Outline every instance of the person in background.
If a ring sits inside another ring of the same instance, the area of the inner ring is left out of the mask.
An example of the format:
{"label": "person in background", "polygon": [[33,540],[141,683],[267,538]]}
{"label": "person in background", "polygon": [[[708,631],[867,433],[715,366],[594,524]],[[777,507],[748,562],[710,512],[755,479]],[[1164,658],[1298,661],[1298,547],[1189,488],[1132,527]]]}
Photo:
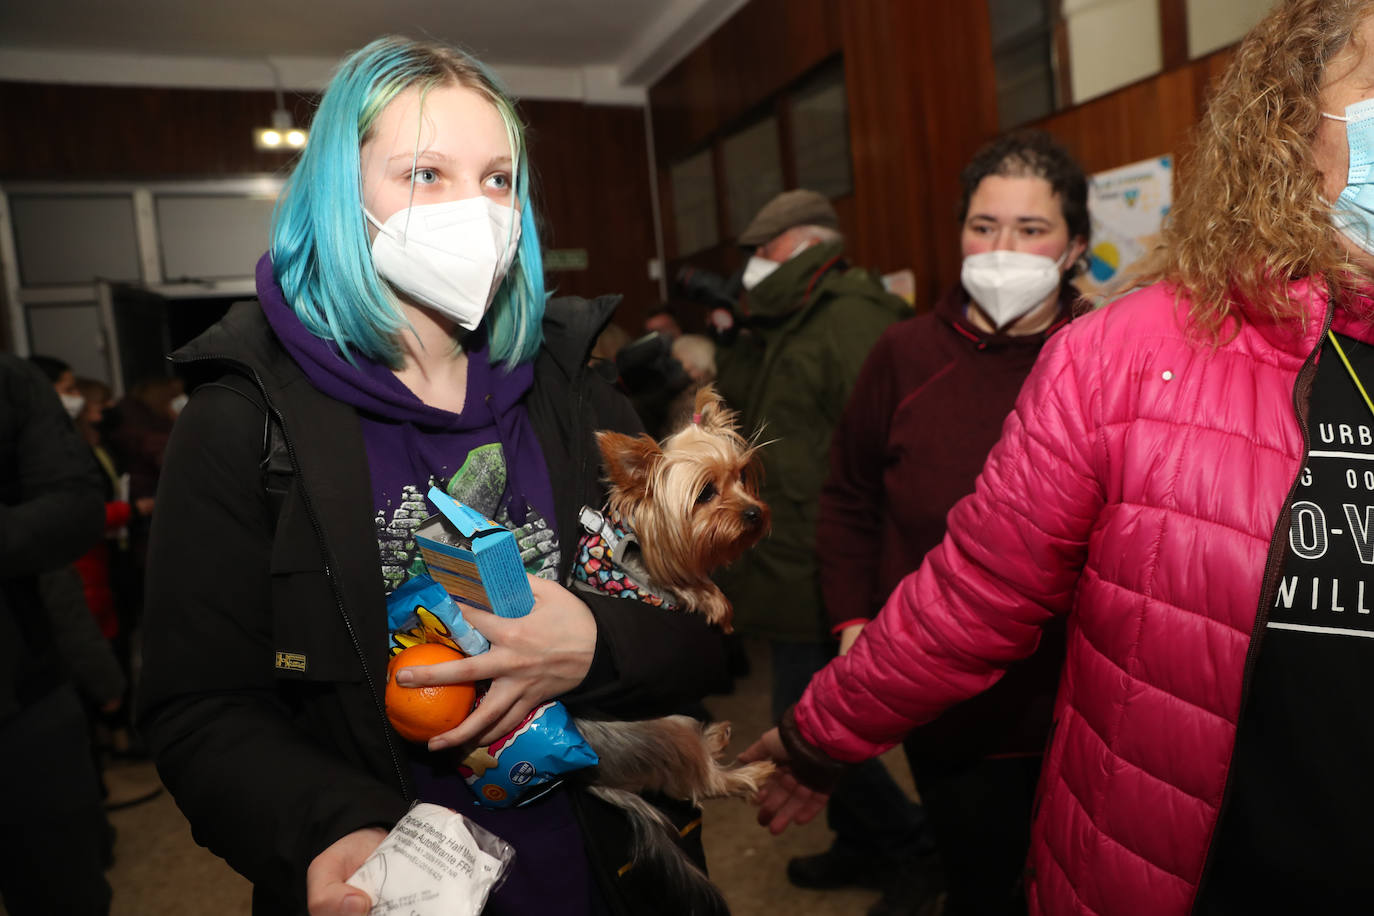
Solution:
{"label": "person in background", "polygon": [[75,421],[86,401],[78,389],[76,376],[69,364],[59,358],[42,354],[33,354],[28,357],[28,361],[39,369],[54,387],[68,416]]}
{"label": "person in background", "polygon": [[604,376],[607,382],[614,384],[618,381],[619,375],[616,359],[621,349],[632,341],[629,333],[612,321],[598,334],[589,358],[589,364]]}
{"label": "person in background", "polygon": [[[483,911],[490,916],[688,913],[694,900],[667,892],[658,870],[630,862],[630,825],[623,812],[567,781],[522,808],[479,807],[451,750],[485,745],[513,731],[535,706],[558,697],[577,715],[647,718],[668,713],[727,683],[720,633],[699,616],[567,589],[583,507],[604,505],[596,430],[640,431],[629,403],[588,366],[590,351],[618,300],[546,299],[525,131],[511,100],[481,63],[453,47],[386,36],[345,58],[322,96],[308,143],[277,202],[269,251],[257,265],[258,301],[241,304],[172,359],[203,379],[172,433],[153,522],[140,720],[164,780],[201,841],[254,883],[254,913],[362,914],[373,902],[345,882],[416,800],[456,809],[515,847],[512,870]],[[386,596],[422,566],[412,532],[431,483],[533,544],[525,561],[536,605],[528,616],[509,620],[468,607],[463,614],[493,645],[485,654],[398,673],[402,686],[491,681],[482,701],[459,726],[422,744],[407,744],[392,729],[380,701],[389,657]],[[699,810],[687,802],[654,798],[699,866],[703,866]],[[289,481],[278,499],[264,485],[261,463],[285,457]],[[275,666],[285,652],[306,658],[304,670]]]}
{"label": "person in background", "polygon": [[716,376],[715,357],[716,346],[708,336],[695,334],[683,334],[673,341],[671,351],[673,357],[681,364],[694,385],[698,386],[710,383]]}
{"label": "person in background", "polygon": [[1374,809],[1374,730],[1361,702],[1374,675],[1374,623],[1368,596],[1374,443],[1374,75],[1374,8],[1365,0],[1283,0],[1243,39],[1215,90],[1184,166],[1150,285],[1076,320],[1048,341],[971,494],[950,511],[947,536],[898,587],[848,652],[819,673],[796,707],[742,757],[778,760],[784,767],[761,794],[760,819],[776,831],[817,814],[830,777],[997,682],[1010,664],[1034,653],[1051,619],[1067,621],[1066,658],[1034,811],[1025,880],[1030,913],[1199,914],[1366,913],[1374,896],[1369,812]]}
{"label": "person in background", "polygon": [[39,575],[65,567],[100,538],[103,519],[98,471],[49,381],[33,366],[16,357],[0,353],[0,748],[0,886],[0,896],[10,916],[53,913],[108,914],[112,891],[103,874],[109,839],[89,743],[87,719],[60,656],[54,625],[39,596]]}
{"label": "person in background", "polygon": [[[136,653],[128,630],[120,627],[120,620],[137,619],[137,610],[131,607],[142,596],[124,593],[129,583],[142,574],[127,556],[127,543],[116,543],[130,524],[151,512],[153,499],[145,496],[137,508],[120,496],[125,487],[119,482],[109,452],[102,445],[100,429],[112,399],[109,387],[98,381],[76,378],[66,361],[47,355],[32,355],[28,359],[48,376],[82,439],[87,443],[103,472],[106,537],[75,561],[71,569],[55,570],[40,577],[41,590],[48,606],[65,621],[63,646],[83,696],[89,701],[93,740],[98,757],[106,750],[137,758],[143,755],[130,729],[129,708],[134,681]],[[155,797],[161,787],[140,786],[130,797],[107,798],[107,805],[118,806]],[[96,634],[78,618],[77,610],[94,617],[100,632]]]}
{"label": "person in background", "polygon": [[735,313],[733,308],[722,305],[715,305],[709,311],[707,317],[707,332],[712,340],[723,345],[728,345],[732,343],[739,330]]}
{"label": "person in background", "polygon": [[[832,434],[868,351],[888,326],[911,313],[905,302],[885,292],[871,272],[847,266],[836,211],[824,195],[805,189],[784,192],[763,206],[738,239],[754,250],[742,279],[746,292],[739,312],[748,315],[751,334],[717,353],[722,393],[741,414],[741,428],[748,433],[761,429],[762,497],[772,509],[772,534],[717,578],[734,607],[736,630],[744,637],[766,638],[771,656],[773,716],[778,717],[797,700],[809,679],[835,652],[835,640],[828,634],[817,559],[817,506]],[[790,860],[787,877],[798,886],[821,889],[855,885],[890,889],[873,914],[904,913],[906,905],[892,879],[919,866],[924,873],[927,839],[922,812],[893,781],[882,763],[875,761],[849,775],[829,806],[829,822],[837,837],[828,851]]]}
{"label": "person in background", "polygon": [[[119,616],[119,631],[115,644],[122,663],[130,674],[131,690],[138,688],[141,667],[140,650],[142,616],[145,602],[145,580],[150,530],[166,449],[175,421],[187,398],[181,378],[167,376],[141,379],[102,416],[101,427],[102,439],[120,477],[128,482],[122,497],[136,510],[127,521],[127,548],[109,568]],[[135,733],[130,751],[135,756],[143,756],[143,749]]]}
{"label": "person in background", "polygon": [[[156,377],[141,380],[133,385],[128,394],[108,411],[103,422],[107,446],[120,472],[129,475],[129,499],[135,502],[155,498],[167,444],[175,421],[187,400],[183,380],[175,377]],[[136,547],[136,552],[141,559],[146,551],[146,544]],[[146,536],[136,532],[135,541],[146,541]]]}
{"label": "person in background", "polygon": [[684,387],[675,394],[667,405],[661,427],[663,434],[668,435],[684,427],[692,420],[696,395],[699,389],[712,383],[715,378],[715,345],[707,336],[695,334],[683,334],[673,341],[670,352],[671,358],[680,365],[687,380]]}
{"label": "person in background", "polygon": [[[99,581],[90,581],[87,576],[99,565],[104,545],[99,542],[71,565],[39,574],[39,589],[44,605],[53,619],[59,649],[86,701],[93,727],[97,718],[114,715],[122,711],[128,684],[126,674],[116,658],[110,642],[118,632],[117,620],[107,580],[102,591]],[[79,434],[91,403],[68,363],[56,357],[34,354],[28,360],[48,378]],[[122,526],[129,518],[129,504],[106,499],[106,531]]]}
{"label": "person in background", "polygon": [[672,354],[672,338],[660,331],[651,331],[623,346],[617,351],[616,362],[620,386],[630,399],[646,430],[656,439],[662,439],[668,432],[669,412],[676,398],[691,385],[691,380],[681,363]]}
{"label": "person in background", "polygon": [[[1086,177],[1074,159],[1044,131],[1007,134],[980,149],[961,173],[960,230],[964,277],[935,304],[934,310],[888,327],[865,361],[833,440],[829,473],[821,493],[817,535],[825,606],[843,655],[894,588],[944,536],[946,515],[969,492],[1044,343],[1067,324],[1080,300],[1073,281],[1090,236]],[[1048,628],[1034,656],[1012,666],[995,687],[914,731],[902,742],[941,857],[948,895],[943,912],[949,916],[1025,913],[1019,878],[1028,847],[1031,808],[1063,656],[1064,631],[1057,625]]]}
{"label": "person in background", "polygon": [[664,305],[653,310],[646,318],[644,324],[644,333],[658,333],[663,335],[670,344],[682,335],[683,331],[673,311]]}
{"label": "person in background", "polygon": [[[109,536],[129,521],[130,504],[114,498],[113,488],[107,487],[105,495],[106,539],[98,542],[71,565],[39,574],[39,595],[52,623],[56,646],[84,703],[101,796],[106,809],[112,810],[151,800],[163,791],[151,774],[122,774],[118,780],[109,780],[106,765],[109,753],[138,757],[128,726],[132,677],[118,632],[118,615],[109,576]],[[94,433],[90,424],[98,421],[111,393],[104,384],[75,378],[69,365],[55,356],[33,355],[28,359],[48,377],[70,415],[75,408],[74,427],[88,445]],[[106,837],[106,867],[113,865],[114,829],[107,821],[103,826]]]}
{"label": "person in background", "polygon": [[[108,386],[96,380],[74,378],[67,363],[53,357],[36,355],[28,358],[49,377],[73,420],[78,433],[90,448],[104,474],[106,526],[107,540],[129,523],[134,508],[127,501],[118,498],[120,487],[112,459],[101,442],[100,426],[104,412],[112,405],[112,394]],[[118,632],[118,617],[109,578],[109,548],[106,542],[99,542],[74,564],[80,575],[87,605],[106,639],[114,639]]]}
{"label": "person in background", "polygon": [[[74,564],[81,577],[88,606],[99,622],[104,635],[111,640],[129,686],[121,708],[112,715],[104,716],[96,734],[114,756],[146,759],[141,743],[134,734],[130,716],[135,653],[130,634],[120,630],[119,620],[138,619],[129,606],[141,599],[141,594],[129,594],[129,584],[142,576],[130,552],[128,530],[130,525],[137,527],[152,513],[154,497],[144,497],[132,503],[123,498],[128,489],[128,479],[119,473],[103,435],[106,414],[114,407],[113,393],[105,383],[93,379],[77,378],[77,389],[85,399],[85,405],[75,421],[78,432],[90,447],[101,469],[106,501],[106,537]],[[123,799],[107,798],[107,805],[114,806],[144,800],[157,794],[150,788],[144,788]]]}
{"label": "person in background", "polygon": [[707,269],[691,265],[685,265],[679,268],[673,279],[673,291],[697,309],[704,307],[706,311],[704,333],[716,343],[729,344],[737,331],[735,317],[735,306],[740,294],[739,280],[743,271],[726,277]]}

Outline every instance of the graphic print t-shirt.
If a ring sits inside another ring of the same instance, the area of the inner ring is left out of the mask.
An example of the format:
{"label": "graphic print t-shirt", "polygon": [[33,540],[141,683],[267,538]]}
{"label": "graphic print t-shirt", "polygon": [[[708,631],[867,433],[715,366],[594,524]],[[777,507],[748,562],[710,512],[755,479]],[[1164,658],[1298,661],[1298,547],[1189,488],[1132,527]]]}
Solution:
{"label": "graphic print t-shirt", "polygon": [[[1309,405],[1310,452],[1292,499],[1287,548],[1277,591],[1262,632],[1232,764],[1230,798],[1217,835],[1204,912],[1366,912],[1374,910],[1374,731],[1369,702],[1374,698],[1374,417],[1329,341],[1322,349]],[[1374,379],[1374,348],[1338,334],[1338,340],[1367,390]]]}
{"label": "graphic print t-shirt", "polygon": [[[555,531],[536,507],[527,503],[525,524],[516,524],[502,500],[507,487],[507,472],[503,445],[496,440],[456,454],[453,459],[429,468],[410,467],[409,474],[373,474],[375,517],[385,590],[389,594],[414,575],[427,572],[413,534],[421,522],[436,511],[424,496],[435,485],[450,496],[514,532],[527,573],[545,578],[556,579],[559,559],[559,543]],[[395,447],[382,435],[368,435],[364,421],[371,468],[389,464],[394,468],[399,464],[376,453]]]}

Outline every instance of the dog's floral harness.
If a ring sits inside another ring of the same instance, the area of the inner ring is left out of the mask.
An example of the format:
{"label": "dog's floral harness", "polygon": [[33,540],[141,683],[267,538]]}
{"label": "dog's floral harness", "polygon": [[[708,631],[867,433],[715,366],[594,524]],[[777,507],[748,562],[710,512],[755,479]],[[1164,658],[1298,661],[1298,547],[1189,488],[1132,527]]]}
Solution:
{"label": "dog's floral harness", "polygon": [[647,573],[638,561],[639,549],[636,535],[621,520],[610,513],[583,507],[579,519],[586,533],[580,539],[572,570],[574,579],[589,589],[617,597],[635,599],[654,606],[677,608],[679,601],[670,591],[655,588],[648,583]]}

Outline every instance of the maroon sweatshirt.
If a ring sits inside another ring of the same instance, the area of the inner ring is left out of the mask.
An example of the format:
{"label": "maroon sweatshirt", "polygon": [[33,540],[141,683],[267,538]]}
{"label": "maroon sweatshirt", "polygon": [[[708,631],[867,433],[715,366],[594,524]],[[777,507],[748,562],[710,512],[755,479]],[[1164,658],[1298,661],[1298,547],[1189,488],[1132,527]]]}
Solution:
{"label": "maroon sweatshirt", "polygon": [[[1061,300],[1061,315],[1046,332],[1022,337],[981,332],[964,318],[970,297],[956,285],[930,311],[890,326],[867,357],[832,441],[829,474],[821,493],[817,535],[822,591],[833,631],[874,618],[897,583],[944,537],[948,512],[957,501],[974,490],[975,481],[1046,339],[1070,320],[1074,295],[1071,286]],[[915,741],[952,756],[1034,752],[1043,748],[1063,651],[1063,629],[1049,628],[1035,656],[1014,666],[995,688],[951,710],[913,735]]]}

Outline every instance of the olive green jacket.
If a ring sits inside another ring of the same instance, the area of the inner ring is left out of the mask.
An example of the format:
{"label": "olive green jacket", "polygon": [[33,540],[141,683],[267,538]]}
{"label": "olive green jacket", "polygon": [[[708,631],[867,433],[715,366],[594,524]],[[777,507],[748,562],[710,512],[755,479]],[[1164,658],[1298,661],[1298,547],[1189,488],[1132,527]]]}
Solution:
{"label": "olive green jacket", "polygon": [[742,413],[742,428],[748,433],[761,428],[762,496],[772,510],[772,533],[717,578],[734,605],[735,627],[743,633],[784,641],[819,642],[828,638],[819,584],[815,537],[819,493],[827,472],[831,436],[868,352],[887,325],[912,314],[907,302],[885,291],[876,277],[865,269],[843,268],[840,242],[813,246],[785,263],[748,293],[749,331],[721,354],[719,386],[727,401]]}

